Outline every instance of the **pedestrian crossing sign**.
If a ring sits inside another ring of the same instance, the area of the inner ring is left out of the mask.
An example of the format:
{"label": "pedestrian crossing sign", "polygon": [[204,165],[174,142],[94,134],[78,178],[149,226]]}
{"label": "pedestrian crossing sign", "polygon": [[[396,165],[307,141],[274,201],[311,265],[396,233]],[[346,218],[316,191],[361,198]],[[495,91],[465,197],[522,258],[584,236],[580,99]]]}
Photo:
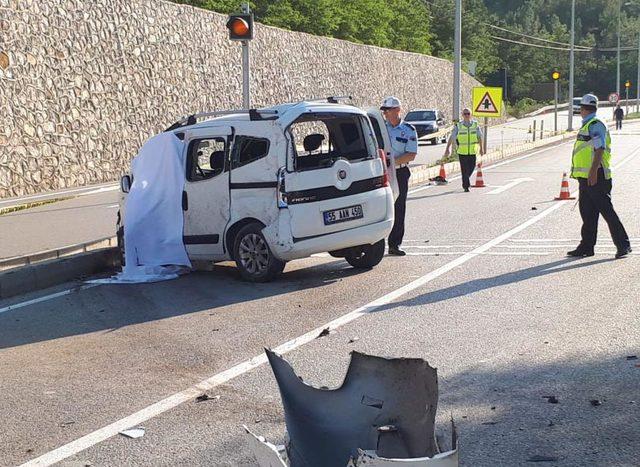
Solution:
{"label": "pedestrian crossing sign", "polygon": [[502,116],[502,102],[503,88],[499,87],[473,87],[473,107],[473,115],[477,117],[488,117],[493,118]]}

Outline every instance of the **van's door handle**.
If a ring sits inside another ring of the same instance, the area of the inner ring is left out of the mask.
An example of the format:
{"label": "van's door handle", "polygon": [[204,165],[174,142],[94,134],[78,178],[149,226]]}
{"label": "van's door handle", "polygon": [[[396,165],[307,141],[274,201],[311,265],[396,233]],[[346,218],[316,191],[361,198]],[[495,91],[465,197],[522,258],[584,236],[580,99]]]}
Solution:
{"label": "van's door handle", "polygon": [[184,191],[182,193],[182,207],[183,211],[187,211],[188,209],[188,198],[187,193],[188,192]]}

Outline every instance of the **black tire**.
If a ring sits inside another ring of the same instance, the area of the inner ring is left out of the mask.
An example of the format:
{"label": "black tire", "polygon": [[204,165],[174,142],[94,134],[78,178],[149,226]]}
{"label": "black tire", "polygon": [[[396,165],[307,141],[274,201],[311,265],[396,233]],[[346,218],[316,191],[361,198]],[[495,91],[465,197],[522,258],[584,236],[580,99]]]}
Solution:
{"label": "black tire", "polygon": [[345,260],[353,267],[359,269],[371,269],[381,262],[384,256],[385,250],[385,241],[384,239],[372,245],[365,245],[354,247],[346,251]]}
{"label": "black tire", "polygon": [[272,280],[283,272],[286,262],[282,261],[275,257],[270,249],[266,240],[261,232],[263,227],[257,223],[252,223],[243,227],[235,237],[233,253],[236,265],[243,279],[252,282],[267,282]]}

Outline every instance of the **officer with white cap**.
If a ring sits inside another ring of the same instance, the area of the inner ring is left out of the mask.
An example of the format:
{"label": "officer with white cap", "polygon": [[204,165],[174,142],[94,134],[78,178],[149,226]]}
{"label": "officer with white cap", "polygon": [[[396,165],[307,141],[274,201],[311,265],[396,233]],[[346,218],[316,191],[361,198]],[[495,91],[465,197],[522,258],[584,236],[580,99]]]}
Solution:
{"label": "officer with white cap", "polygon": [[624,257],[631,252],[630,242],[626,231],[613,207],[611,199],[612,182],[611,163],[611,138],[607,127],[596,115],[598,99],[594,94],[587,94],[582,97],[580,105],[580,112],[583,120],[573,150],[571,176],[579,181],[579,208],[583,223],[581,231],[581,241],[576,249],[568,252],[567,256],[578,257],[593,256],[597,237],[598,220],[600,215],[604,218],[608,225],[613,241],[617,248],[616,258]]}
{"label": "officer with white cap", "polygon": [[391,145],[391,157],[395,158],[396,178],[398,183],[399,193],[395,203],[395,219],[393,227],[388,239],[389,255],[403,256],[407,253],[400,249],[404,234],[404,226],[408,188],[408,183],[410,176],[409,163],[415,159],[418,150],[417,135],[415,128],[400,118],[401,104],[398,98],[392,96],[384,99],[380,108],[384,115]]}

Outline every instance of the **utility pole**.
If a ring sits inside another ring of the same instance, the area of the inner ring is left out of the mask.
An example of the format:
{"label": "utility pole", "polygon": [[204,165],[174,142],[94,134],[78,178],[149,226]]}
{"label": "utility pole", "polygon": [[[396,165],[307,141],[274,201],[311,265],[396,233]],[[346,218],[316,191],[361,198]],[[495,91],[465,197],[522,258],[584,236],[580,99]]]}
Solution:
{"label": "utility pole", "polygon": [[570,55],[569,78],[569,94],[568,117],[568,131],[573,131],[573,109],[574,87],[574,52],[575,30],[575,0],[572,0],[571,13],[571,23],[570,46]]}
{"label": "utility pole", "polygon": [[456,0],[455,20],[454,31],[454,68],[453,91],[453,107],[452,120],[459,121],[460,117],[461,78],[461,24],[462,4],[462,0]]}
{"label": "utility pole", "polygon": [[622,0],[618,0],[618,5],[619,6],[618,13],[617,38],[617,63],[616,86],[616,91],[619,96],[620,94],[620,55],[621,49],[620,51],[621,36],[620,38],[621,32],[620,33],[621,25],[621,20]]}
{"label": "utility pole", "polygon": [[[250,109],[250,63],[249,44],[249,40],[242,40],[242,55],[243,77],[243,109]],[[248,3],[243,3],[242,6],[243,13],[247,14],[251,14],[250,8]]]}
{"label": "utility pole", "polygon": [[640,36],[639,34],[638,49],[638,64],[637,75],[637,79],[636,84],[637,82],[636,103],[636,112],[640,112]]}

